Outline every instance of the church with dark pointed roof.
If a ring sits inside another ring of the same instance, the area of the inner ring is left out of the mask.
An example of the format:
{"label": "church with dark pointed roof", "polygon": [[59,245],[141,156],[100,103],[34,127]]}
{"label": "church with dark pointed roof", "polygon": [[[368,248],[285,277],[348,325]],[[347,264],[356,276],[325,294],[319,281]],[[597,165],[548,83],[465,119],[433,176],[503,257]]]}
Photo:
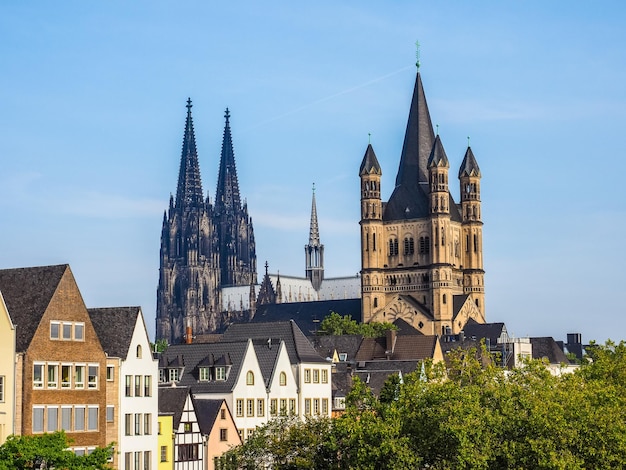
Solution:
{"label": "church with dark pointed roof", "polygon": [[399,166],[393,191],[388,201],[381,200],[381,182],[382,170],[371,144],[367,148],[359,170],[361,199],[361,247],[362,259],[361,280],[362,318],[363,322],[404,320],[421,332],[428,335],[456,334],[462,330],[469,319],[485,323],[484,284],[480,190],[481,173],[471,148],[468,146],[458,172],[461,200],[456,204],[449,190],[449,161],[439,135],[434,134],[418,64],[418,69]]}
{"label": "church with dark pointed roof", "polygon": [[235,320],[247,320],[248,311],[223,312],[221,306],[221,289],[225,286],[254,286],[257,281],[256,251],[252,221],[249,216],[246,202],[241,200],[230,126],[230,112],[226,109],[224,130],[216,194],[214,204],[203,193],[191,109],[191,100],[187,101],[187,113],[176,196],[170,198],[169,209],[164,213],[161,238],[159,280],[157,295],[156,337],[172,344],[182,342],[188,327],[195,334],[214,333]]}

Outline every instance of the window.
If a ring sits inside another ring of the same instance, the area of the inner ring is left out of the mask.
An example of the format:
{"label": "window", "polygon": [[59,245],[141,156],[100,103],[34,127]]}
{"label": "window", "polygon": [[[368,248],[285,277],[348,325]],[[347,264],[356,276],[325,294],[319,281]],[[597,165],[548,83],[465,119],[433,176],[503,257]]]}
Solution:
{"label": "window", "polygon": [[447,303],[447,298],[446,294],[443,294],[442,299],[442,303],[445,304]]}
{"label": "window", "polygon": [[319,415],[320,407],[320,403],[319,399],[315,398],[317,399],[313,399],[313,412],[315,415]]}
{"label": "window", "polygon": [[151,413],[147,413],[145,414],[144,415],[144,434],[147,435],[151,435],[152,415]]}
{"label": "window", "polygon": [[141,457],[142,453],[140,451],[136,451],[135,453],[134,451],[134,468],[137,470],[141,469],[140,468],[141,462]]}
{"label": "window", "polygon": [[61,429],[64,431],[72,431],[72,406],[61,406]]}
{"label": "window", "polygon": [[280,399],[280,414],[282,415],[286,415],[287,413],[287,399]]}
{"label": "window", "polygon": [[138,375],[136,376],[135,377],[135,396],[139,397],[141,396],[142,388],[142,376]]}
{"label": "window", "polygon": [[160,462],[167,462],[167,446],[161,446],[160,449]]}
{"label": "window", "polygon": [[246,406],[247,416],[254,416],[254,399],[247,399]]}
{"label": "window", "polygon": [[263,399],[258,399],[257,402],[257,416],[262,417],[265,415],[265,400]]}
{"label": "window", "polygon": [[74,384],[75,389],[80,389],[84,388],[85,365],[75,365]]}
{"label": "window", "polygon": [[180,444],[178,447],[178,461],[187,461],[198,460],[198,444]]}
{"label": "window", "polygon": [[222,381],[226,380],[226,371],[225,367],[216,367],[215,372],[215,380],[218,381]]}
{"label": "window", "polygon": [[287,378],[286,374],[285,372],[281,372],[279,378],[280,387],[281,386],[286,386]]}
{"label": "window", "polygon": [[85,406],[76,406],[74,409],[74,431],[85,431]]}
{"label": "window", "polygon": [[71,340],[72,338],[72,326],[74,326],[70,323],[63,323],[62,326],[62,339],[65,340]]}
{"label": "window", "polygon": [[199,368],[199,381],[209,381],[209,368],[207,367],[203,367]]}
{"label": "window", "polygon": [[96,389],[98,386],[98,365],[89,365],[88,368],[88,388],[91,389]]}
{"label": "window", "polygon": [[106,369],[106,380],[109,381],[113,381],[114,379],[114,367],[112,366],[107,366]]}
{"label": "window", "polygon": [[112,405],[107,405],[106,410],[106,421],[109,422],[113,422],[114,420],[114,406]]}
{"label": "window", "polygon": [[220,411],[220,419],[222,420],[226,419],[226,410],[222,408]]}
{"label": "window", "polygon": [[47,367],[47,388],[57,388],[58,384],[58,365],[56,364],[48,364]]}
{"label": "window", "polygon": [[161,435],[162,433],[162,424],[159,420],[158,422],[158,435]]}
{"label": "window", "polygon": [[70,365],[62,365],[61,368],[61,387],[64,388],[70,388],[71,386],[71,382],[72,366]]}
{"label": "window", "polygon": [[141,435],[141,415],[140,413],[136,413],[134,416],[134,434],[137,435]]}
{"label": "window", "polygon": [[75,323],[74,326],[74,340],[79,341],[83,341],[84,339],[84,323]]}
{"label": "window", "polygon": [[319,383],[319,370],[317,369],[313,369],[313,383]]}
{"label": "window", "polygon": [[183,429],[185,433],[190,433],[192,430],[192,425],[190,422],[187,422],[183,423]]}
{"label": "window", "polygon": [[151,451],[144,451],[144,470],[151,470]]}
{"label": "window", "polygon": [[165,378],[165,373],[164,369],[159,369],[159,381],[160,383],[164,383],[166,381]]}
{"label": "window", "polygon": [[398,255],[398,240],[397,238],[393,238],[389,240],[389,254],[390,256],[394,256]]}
{"label": "window", "polygon": [[53,432],[57,431],[58,423],[58,407],[48,407],[47,410],[47,429],[46,427],[47,432]]}
{"label": "window", "polygon": [[311,414],[311,400],[312,399],[309,398],[305,399],[305,410],[304,412],[307,416]]}
{"label": "window", "polygon": [[322,383],[328,383],[328,370],[326,369],[322,369],[321,372],[321,379]]}
{"label": "window", "polygon": [[296,400],[292,398],[293,399],[289,399],[289,412],[291,415],[295,415],[296,413]]}
{"label": "window", "polygon": [[329,415],[328,414],[328,400],[327,398],[323,398],[322,401],[322,414],[325,416]]}
{"label": "window", "polygon": [[227,441],[227,429],[225,428],[220,428],[220,441],[225,442],[223,441]]}
{"label": "window", "polygon": [[54,340],[55,339],[59,339],[60,331],[60,322],[56,322],[52,321],[50,325],[50,338]]}
{"label": "window", "polygon": [[141,357],[142,359],[142,347],[141,345],[137,345],[136,350],[136,357],[140,359]]}
{"label": "window", "polygon": [[169,381],[171,382],[175,382],[179,380],[179,370],[177,369],[169,369]]}
{"label": "window", "polygon": [[87,427],[88,431],[97,431],[98,429],[98,407],[96,406],[89,406],[88,409],[88,420]]}
{"label": "window", "polygon": [[428,254],[430,250],[430,241],[429,237],[420,237],[419,242],[419,253],[422,254]]}
{"label": "window", "polygon": [[305,369],[304,372],[304,382],[306,383],[310,383],[311,381],[311,370],[309,369]]}
{"label": "window", "polygon": [[33,433],[39,433],[44,431],[44,407],[33,407],[33,414],[32,429]]}
{"label": "window", "polygon": [[144,375],[144,396],[148,397],[152,397],[152,393],[151,376],[150,375],[146,375],[145,377]]}
{"label": "window", "polygon": [[43,386],[44,364],[36,364],[38,363],[34,364],[33,375],[33,388],[43,388]]}
{"label": "window", "polygon": [[252,371],[248,371],[246,377],[246,384],[249,385],[254,385],[254,374]]}
{"label": "window", "polygon": [[125,396],[128,397],[132,396],[132,376],[130,375],[126,375],[125,378]]}
{"label": "window", "polygon": [[236,402],[236,415],[237,417],[241,417],[244,415],[243,410],[244,404],[244,400],[242,399],[237,399]]}
{"label": "window", "polygon": [[126,452],[125,455],[125,469],[131,469],[132,467],[132,453],[130,452]]}
{"label": "window", "polygon": [[274,398],[270,400],[270,415],[275,417],[277,414],[278,403],[277,399]]}

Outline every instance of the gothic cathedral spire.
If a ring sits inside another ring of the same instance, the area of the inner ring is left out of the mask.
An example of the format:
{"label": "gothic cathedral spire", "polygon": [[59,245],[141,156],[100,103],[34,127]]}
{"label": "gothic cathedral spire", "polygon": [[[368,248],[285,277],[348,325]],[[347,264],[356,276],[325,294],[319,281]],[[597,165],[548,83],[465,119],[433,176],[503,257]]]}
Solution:
{"label": "gothic cathedral spire", "polygon": [[191,110],[192,106],[191,99],[187,100],[187,114],[183,142],[182,152],[181,156],[175,207],[182,210],[187,210],[192,207],[200,208],[203,204],[203,195],[197,151]]}
{"label": "gothic cathedral spire", "polygon": [[318,222],[315,195],[315,186],[313,185],[312,203],[310,224],[309,243],[305,247],[305,260],[306,264],[305,273],[306,277],[311,281],[314,290],[319,291],[324,277],[324,246],[320,241],[319,227]]}

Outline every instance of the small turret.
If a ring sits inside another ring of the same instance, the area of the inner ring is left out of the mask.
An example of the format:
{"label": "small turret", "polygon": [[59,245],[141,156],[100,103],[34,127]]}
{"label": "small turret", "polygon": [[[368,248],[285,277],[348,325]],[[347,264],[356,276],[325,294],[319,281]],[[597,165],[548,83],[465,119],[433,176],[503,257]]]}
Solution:
{"label": "small turret", "polygon": [[440,139],[439,135],[437,135],[434,142],[428,162],[430,194],[430,210],[432,214],[443,213],[449,213],[450,208],[449,205],[448,179],[449,161],[446,154]]}

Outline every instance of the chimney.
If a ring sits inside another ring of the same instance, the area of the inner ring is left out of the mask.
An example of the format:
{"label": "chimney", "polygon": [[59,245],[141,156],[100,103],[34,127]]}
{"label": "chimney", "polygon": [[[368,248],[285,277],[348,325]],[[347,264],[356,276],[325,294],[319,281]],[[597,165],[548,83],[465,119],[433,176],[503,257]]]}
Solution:
{"label": "chimney", "polygon": [[391,330],[386,330],[386,350],[389,354],[393,354],[397,337],[397,330],[393,330],[389,329]]}
{"label": "chimney", "polygon": [[187,344],[191,344],[192,342],[192,328],[191,326],[187,326],[186,328],[185,343]]}

